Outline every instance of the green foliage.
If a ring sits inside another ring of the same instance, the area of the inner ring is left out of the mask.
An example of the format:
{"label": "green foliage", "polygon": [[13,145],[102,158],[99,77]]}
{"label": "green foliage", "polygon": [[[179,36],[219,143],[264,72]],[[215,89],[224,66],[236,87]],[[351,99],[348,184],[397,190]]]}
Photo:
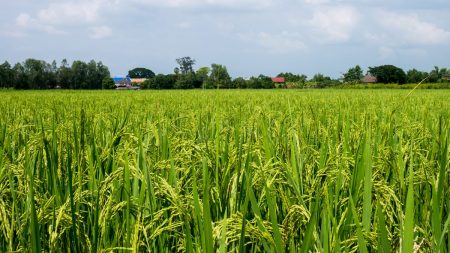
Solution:
{"label": "green foliage", "polygon": [[361,79],[363,76],[363,72],[362,68],[358,65],[354,66],[356,67],[351,68],[345,73],[343,75],[344,82],[349,83],[359,83]]}
{"label": "green foliage", "polygon": [[273,82],[271,78],[267,76],[261,75],[257,76],[259,77],[251,77],[250,80],[247,81],[247,88],[256,89],[270,89],[275,87]]}
{"label": "green foliage", "polygon": [[209,88],[218,88],[216,89],[225,88],[231,88],[232,86],[232,82],[227,70],[228,69],[224,66],[219,64],[212,64],[211,67],[211,73],[206,81],[206,87]]}
{"label": "green foliage", "polygon": [[173,74],[166,75],[162,74],[158,74],[153,78],[146,80],[143,84],[143,88],[150,89],[173,89],[177,80],[177,76]]}
{"label": "green foliage", "polygon": [[440,68],[437,66],[435,66],[433,70],[429,72],[429,82],[435,83],[440,82],[449,82],[444,78],[450,76],[450,69],[444,68]]}
{"label": "green foliage", "polygon": [[131,78],[145,78],[147,79],[152,78],[156,75],[155,74],[152,70],[145,68],[135,68],[133,69],[128,71],[128,76]]}
{"label": "green foliage", "polygon": [[[450,90],[417,90],[405,100],[410,91],[396,90],[306,90],[299,92],[287,90],[207,90],[120,92],[106,91],[0,91],[0,216],[0,252],[218,252],[449,252],[450,203],[449,198]],[[176,78],[163,75],[159,78]]]}
{"label": "green foliage", "polygon": [[191,89],[195,87],[197,82],[197,81],[196,77],[194,73],[187,73],[185,74],[179,75],[175,83],[174,88],[177,89]]}
{"label": "green foliage", "polygon": [[[398,85],[400,84],[383,84],[377,83],[379,84],[362,84],[356,85],[344,84],[340,84],[333,87],[340,89],[412,89],[416,87],[417,83]],[[448,83],[424,83],[417,87],[417,89],[450,89],[450,82],[446,82]]]}
{"label": "green foliage", "polygon": [[194,73],[193,69],[193,65],[195,65],[195,60],[188,56],[186,57],[177,58],[176,61],[179,65],[179,68],[178,68],[182,75],[190,73]]}
{"label": "green foliage", "polygon": [[100,62],[91,61],[87,63],[80,61],[74,61],[70,67],[66,60],[63,60],[59,69],[55,61],[50,64],[40,60],[32,59],[28,59],[24,62],[15,64],[13,68],[8,68],[9,64],[0,65],[0,87],[8,88],[13,87],[16,89],[50,89],[55,88],[58,86],[65,89],[101,89],[103,79],[110,76],[109,69]]}
{"label": "green foliage", "polygon": [[284,77],[286,81],[286,82],[303,83],[303,84],[306,83],[307,79],[307,76],[303,74],[295,74],[288,72],[284,73],[281,73],[276,76],[279,77]]}
{"label": "green foliage", "polygon": [[12,86],[14,82],[14,73],[12,69],[11,70],[11,66],[6,60],[4,63],[0,65],[0,88],[7,88],[12,87]]}
{"label": "green foliage", "polygon": [[391,65],[380,65],[382,66],[373,67],[369,67],[369,71],[368,72],[377,78],[377,82],[386,84],[391,83],[403,84],[407,82],[407,77],[405,73],[401,68]]}
{"label": "green foliage", "polygon": [[204,87],[205,83],[209,77],[210,69],[209,67],[200,67],[196,72],[196,77],[198,81],[199,82],[201,87]]}
{"label": "green foliage", "polygon": [[116,88],[115,85],[114,80],[110,77],[105,77],[102,82],[102,89],[112,89]]}
{"label": "green foliage", "polygon": [[323,75],[324,74],[318,73],[313,76],[313,77],[310,81],[310,82],[306,84],[306,87],[313,88],[324,88],[334,86],[338,84],[339,84],[339,82],[335,80],[331,79],[331,77]]}
{"label": "green foliage", "polygon": [[418,83],[422,81],[423,80],[428,77],[428,73],[416,70],[417,69],[410,69],[412,70],[408,70],[406,74],[407,82],[410,83]]}
{"label": "green foliage", "polygon": [[239,77],[234,79],[233,79],[232,83],[232,87],[235,88],[241,89],[243,88],[247,88],[247,83],[245,79],[241,77]]}

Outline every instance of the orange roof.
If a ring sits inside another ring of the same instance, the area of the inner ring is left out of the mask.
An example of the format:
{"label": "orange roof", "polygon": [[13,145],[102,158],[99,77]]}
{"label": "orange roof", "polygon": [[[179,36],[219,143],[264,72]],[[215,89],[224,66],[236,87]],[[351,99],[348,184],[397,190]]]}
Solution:
{"label": "orange roof", "polygon": [[133,83],[142,83],[148,79],[142,78],[132,78],[131,81]]}
{"label": "orange roof", "polygon": [[278,83],[284,83],[285,82],[285,78],[283,77],[273,77],[272,80],[273,82]]}

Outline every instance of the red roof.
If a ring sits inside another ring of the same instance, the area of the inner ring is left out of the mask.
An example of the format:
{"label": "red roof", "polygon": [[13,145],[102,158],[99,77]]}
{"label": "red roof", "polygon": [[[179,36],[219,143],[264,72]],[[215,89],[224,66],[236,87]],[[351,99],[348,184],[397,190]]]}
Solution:
{"label": "red roof", "polygon": [[285,83],[285,78],[283,77],[273,77],[272,80],[274,83]]}

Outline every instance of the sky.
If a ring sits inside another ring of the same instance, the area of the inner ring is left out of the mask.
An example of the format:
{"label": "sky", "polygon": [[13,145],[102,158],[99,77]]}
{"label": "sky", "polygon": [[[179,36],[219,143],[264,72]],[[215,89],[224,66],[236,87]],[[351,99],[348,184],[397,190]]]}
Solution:
{"label": "sky", "polygon": [[133,67],[146,67],[157,73],[172,73],[177,64],[176,58],[188,56],[196,60],[195,69],[215,63],[225,65],[232,77],[247,77],[261,74],[274,76],[281,72],[291,72],[311,76],[320,73],[337,78],[358,63],[365,71],[370,66],[393,64],[406,70],[414,68],[428,72],[435,66],[450,68],[450,0],[253,0],[7,0],[0,0],[0,62],[7,61],[11,63],[21,62],[28,58],[59,62],[63,59],[88,61],[92,59],[104,62],[114,76],[125,75]]}

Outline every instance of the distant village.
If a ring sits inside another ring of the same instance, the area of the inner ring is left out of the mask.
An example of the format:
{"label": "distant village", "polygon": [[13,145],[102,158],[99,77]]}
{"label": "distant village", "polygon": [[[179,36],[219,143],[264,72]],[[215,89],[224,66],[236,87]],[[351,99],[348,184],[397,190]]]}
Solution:
{"label": "distant village", "polygon": [[[119,90],[139,90],[143,87],[142,84],[147,80],[149,79],[145,78],[131,78],[128,76],[124,77],[120,77],[116,76],[117,77],[112,77],[113,80],[116,88],[114,89]],[[372,75],[368,74],[364,76],[360,79],[360,83],[366,84],[377,83],[377,78]],[[276,85],[281,86],[286,85],[286,79],[287,78],[278,76],[276,77],[271,77],[272,82]],[[448,80],[450,81],[450,76]]]}
{"label": "distant village", "polygon": [[128,76],[126,77],[114,77],[112,78],[116,87],[117,90],[140,90],[141,88],[141,84],[145,82],[148,79],[144,78],[131,78]]}

